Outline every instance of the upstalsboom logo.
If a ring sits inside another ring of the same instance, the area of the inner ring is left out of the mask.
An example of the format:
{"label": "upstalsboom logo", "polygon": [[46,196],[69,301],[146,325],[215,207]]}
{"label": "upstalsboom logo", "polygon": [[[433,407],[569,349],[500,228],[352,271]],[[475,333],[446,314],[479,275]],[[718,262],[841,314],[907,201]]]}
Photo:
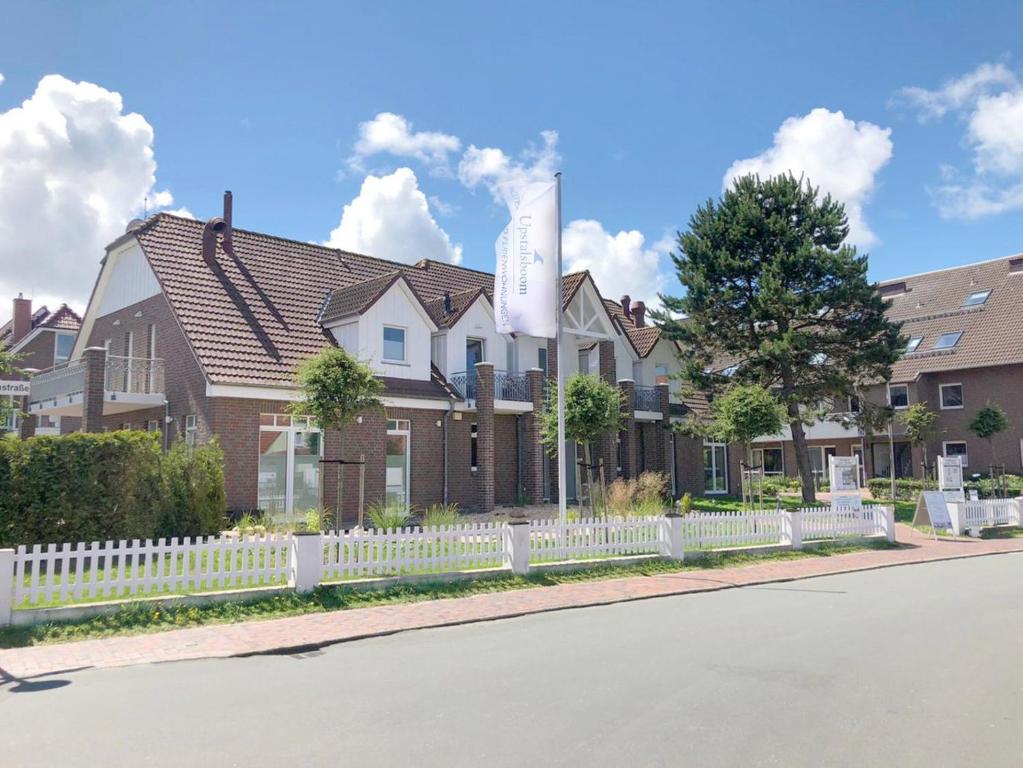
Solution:
{"label": "upstalsboom logo", "polygon": [[532,215],[524,215],[518,217],[517,235],[518,249],[518,294],[523,295],[528,294],[528,273],[530,264],[534,262],[537,255],[531,244]]}

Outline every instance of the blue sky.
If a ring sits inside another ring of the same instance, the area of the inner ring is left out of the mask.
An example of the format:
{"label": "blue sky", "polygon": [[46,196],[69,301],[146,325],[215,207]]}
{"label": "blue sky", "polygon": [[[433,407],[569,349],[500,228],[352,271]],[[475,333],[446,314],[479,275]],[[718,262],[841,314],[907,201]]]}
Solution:
{"label": "blue sky", "polygon": [[490,189],[510,174],[527,178],[563,170],[566,256],[571,266],[593,268],[605,295],[649,298],[657,286],[676,291],[664,243],[706,197],[719,195],[728,170],[799,170],[849,203],[857,239],[871,255],[872,276],[878,279],[1023,251],[1023,5],[1016,3],[697,3],[263,3],[31,3],[0,4],[0,289],[85,303],[105,243],[142,204],[142,199],[203,218],[218,213],[223,188],[234,190],[237,226],[404,258],[420,253],[492,270],[494,241],[507,216]]}

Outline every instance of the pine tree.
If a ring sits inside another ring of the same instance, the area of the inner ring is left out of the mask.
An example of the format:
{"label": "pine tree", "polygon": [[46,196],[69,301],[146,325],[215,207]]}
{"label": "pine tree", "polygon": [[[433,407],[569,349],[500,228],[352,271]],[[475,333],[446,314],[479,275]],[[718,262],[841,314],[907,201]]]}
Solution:
{"label": "pine tree", "polygon": [[773,389],[783,406],[791,430],[805,502],[814,501],[813,471],[803,429],[812,412],[829,400],[840,401],[854,392],[858,384],[886,381],[903,345],[899,325],[886,319],[887,304],[867,277],[867,257],[844,242],[850,228],[842,205],[804,181],[788,175],[763,180],[752,175],[738,179],[719,201],[708,200],[691,218],[688,231],[679,234],[673,259],[679,280],[687,292],[681,297],[662,296],[663,310],[653,316],[667,337],[680,343],[683,376],[693,385],[712,394],[732,383],[756,384]]}

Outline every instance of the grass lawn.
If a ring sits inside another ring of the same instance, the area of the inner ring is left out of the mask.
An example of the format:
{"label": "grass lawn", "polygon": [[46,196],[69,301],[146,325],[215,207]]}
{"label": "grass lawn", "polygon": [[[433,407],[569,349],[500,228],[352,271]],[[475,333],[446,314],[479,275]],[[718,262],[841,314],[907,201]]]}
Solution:
{"label": "grass lawn", "polygon": [[[715,512],[728,511],[741,511],[742,507],[741,498],[729,496],[720,497],[693,497],[693,510]],[[784,509],[797,509],[806,506],[799,495],[785,495],[778,497],[764,497],[764,510],[775,509],[779,502]],[[911,521],[916,508],[916,503],[911,501],[894,501],[896,521],[907,523]],[[894,503],[889,500],[864,499],[864,505],[890,505]],[[818,501],[815,506],[828,506],[828,502]]]}
{"label": "grass lawn", "polygon": [[506,573],[463,581],[395,585],[382,590],[367,590],[352,586],[322,586],[306,596],[289,593],[246,602],[218,603],[200,606],[160,606],[149,604],[128,605],[116,613],[72,622],[41,624],[0,629],[0,647],[16,647],[160,631],[211,624],[237,622],[446,598],[613,578],[662,574],[696,569],[729,567],[767,561],[822,557],[870,549],[897,548],[884,540],[850,544],[824,544],[810,550],[769,553],[723,552],[711,553],[694,562],[682,563],[665,559],[654,559],[635,565],[598,564],[572,573],[537,572],[523,578]]}

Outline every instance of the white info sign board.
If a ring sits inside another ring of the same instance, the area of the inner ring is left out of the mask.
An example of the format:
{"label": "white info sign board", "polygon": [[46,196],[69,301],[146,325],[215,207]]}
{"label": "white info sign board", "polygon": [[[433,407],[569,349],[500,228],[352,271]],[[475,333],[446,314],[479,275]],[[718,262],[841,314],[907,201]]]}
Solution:
{"label": "white info sign board", "polygon": [[944,457],[939,456],[937,466],[939,491],[925,491],[921,494],[913,521],[913,525],[929,525],[935,533],[939,530],[949,530],[958,535],[958,527],[953,521],[948,503],[965,503],[965,494],[963,488],[963,475],[960,456]]}
{"label": "white info sign board", "polygon": [[829,456],[829,478],[832,508],[850,508],[858,510],[862,509],[862,500],[859,483],[860,473],[860,462],[858,456]]}

